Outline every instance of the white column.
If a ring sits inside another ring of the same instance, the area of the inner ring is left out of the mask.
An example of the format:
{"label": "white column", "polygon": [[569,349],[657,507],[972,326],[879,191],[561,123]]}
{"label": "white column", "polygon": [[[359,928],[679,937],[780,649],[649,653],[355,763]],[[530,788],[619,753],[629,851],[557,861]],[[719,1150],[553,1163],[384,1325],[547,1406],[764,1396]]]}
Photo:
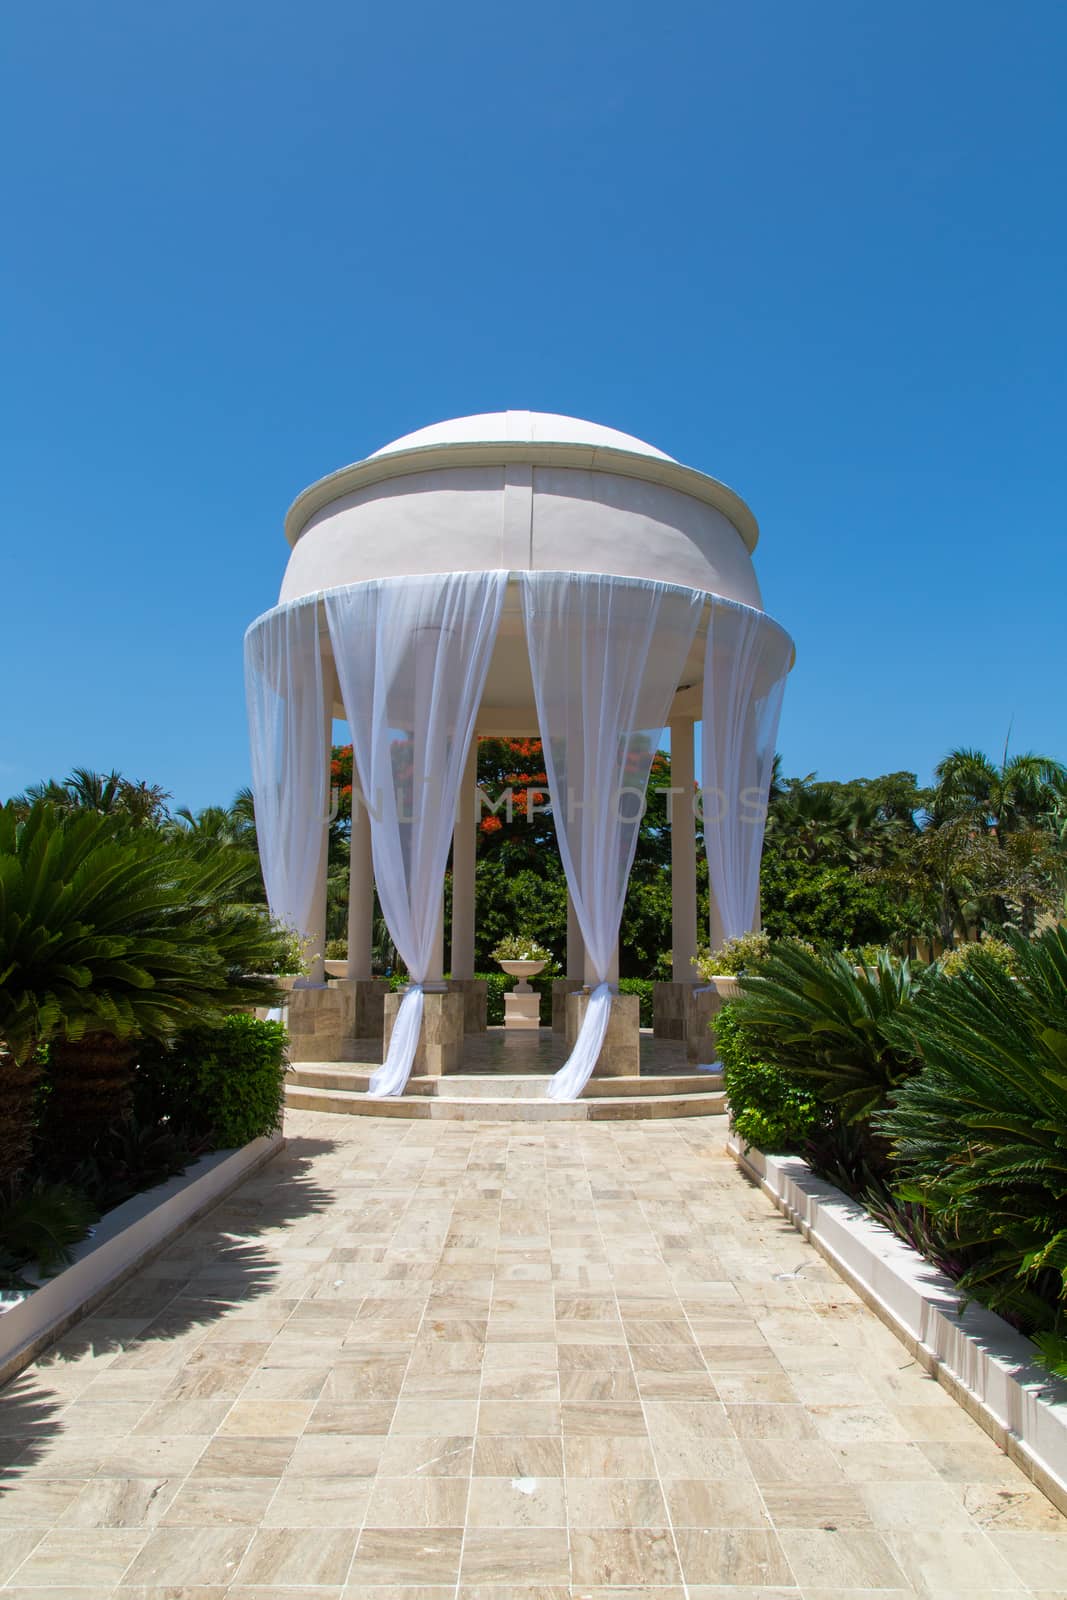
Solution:
{"label": "white column", "polygon": [[692,982],[696,976],[692,961],[697,952],[697,910],[695,818],[693,804],[694,782],[694,721],[690,718],[678,718],[670,722],[672,789],[684,791],[670,795],[671,805],[672,975],[674,982]]}
{"label": "white column", "polygon": [[572,898],[568,889],[567,903],[566,976],[570,979],[584,980],[585,966],[585,948],[580,926]]}
{"label": "white column", "polygon": [[475,795],[477,783],[477,735],[472,740],[465,766],[458,801],[453,841],[451,977],[473,980],[475,956],[475,870],[476,844]]}
{"label": "white column", "polygon": [[444,899],[442,890],[442,896],[439,904],[433,951],[426,983],[438,984],[443,982],[444,956]]}
{"label": "white column", "polygon": [[[312,958],[305,983],[312,986],[325,984],[326,897],[327,891],[329,820],[328,815],[315,820],[314,824],[321,836],[314,895],[307,932]],[[334,674],[332,658],[324,651],[323,668],[323,703],[322,710],[325,732],[325,758],[328,764],[331,759]],[[327,784],[327,813],[330,805],[329,784]]]}
{"label": "white column", "polygon": [[369,979],[372,974],[373,914],[373,872],[370,819],[366,808],[357,795],[358,783],[353,792],[350,844],[350,866],[348,916],[348,948],[347,977],[351,980]]}

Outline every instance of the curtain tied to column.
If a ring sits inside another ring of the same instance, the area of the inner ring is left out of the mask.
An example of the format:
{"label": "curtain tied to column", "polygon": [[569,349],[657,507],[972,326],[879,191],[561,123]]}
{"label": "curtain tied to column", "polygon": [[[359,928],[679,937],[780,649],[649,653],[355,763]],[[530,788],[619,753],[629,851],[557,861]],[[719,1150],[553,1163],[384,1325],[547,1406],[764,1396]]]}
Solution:
{"label": "curtain tied to column", "polygon": [[666,585],[594,574],[522,572],[520,578],[532,678],[557,838],[567,882],[589,958],[597,978],[573,1052],[551,1081],[547,1094],[554,1099],[577,1099],[595,1068],[609,1023],[613,994],[608,982],[653,759],[707,598],[700,592]]}
{"label": "curtain tied to column", "polygon": [[386,925],[413,980],[400,1005],[384,1064],[372,1077],[368,1093],[379,1098],[400,1095],[407,1084],[418,1043],[424,1007],[423,987],[431,963],[458,793],[498,627],[508,575],[505,571],[429,575],[379,580],[328,591],[324,597],[332,646],[353,741],[354,767],[370,819],[375,879]]}

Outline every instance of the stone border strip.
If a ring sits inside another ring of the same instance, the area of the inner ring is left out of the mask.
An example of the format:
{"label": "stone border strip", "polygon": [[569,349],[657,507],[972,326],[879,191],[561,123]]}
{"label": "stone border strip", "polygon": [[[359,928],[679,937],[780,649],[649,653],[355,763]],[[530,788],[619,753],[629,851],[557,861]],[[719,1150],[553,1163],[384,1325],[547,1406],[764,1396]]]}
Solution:
{"label": "stone border strip", "polygon": [[109,1212],[96,1224],[93,1235],[74,1248],[71,1265],[36,1288],[27,1298],[0,1317],[0,1384],[6,1383],[67,1330],[90,1313],[124,1281],[247,1178],[286,1147],[281,1131],[272,1136],[258,1139],[237,1150],[214,1152],[197,1160],[184,1173],[134,1197]]}
{"label": "stone border strip", "polygon": [[802,1158],[767,1155],[730,1137],[726,1148],[735,1161],[904,1344],[923,1368],[937,1380],[1062,1513],[1067,1514],[1067,1385],[1036,1364],[1033,1343],[997,1315],[973,1302],[960,1314],[958,1291],[950,1280],[833,1185],[814,1176]]}

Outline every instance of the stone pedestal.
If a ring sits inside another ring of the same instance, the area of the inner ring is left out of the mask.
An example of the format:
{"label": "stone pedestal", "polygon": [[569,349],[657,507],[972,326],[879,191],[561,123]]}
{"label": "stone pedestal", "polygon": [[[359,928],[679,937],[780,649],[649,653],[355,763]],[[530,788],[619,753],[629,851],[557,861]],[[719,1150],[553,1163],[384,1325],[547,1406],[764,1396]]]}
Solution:
{"label": "stone pedestal", "polygon": [[286,1024],[290,1035],[289,1058],[294,1061],[336,1061],[343,1058],[343,1043],[355,1037],[356,999],[352,985],[331,983],[322,985],[294,987],[289,994]]}
{"label": "stone pedestal", "polygon": [[391,988],[386,978],[356,979],[340,978],[331,981],[330,987],[340,990],[347,989],[353,993],[353,1039],[380,1039],[383,1035],[385,998]]}
{"label": "stone pedestal", "polygon": [[736,998],[741,992],[736,978],[722,976],[713,978],[709,985],[691,989],[686,1012],[686,1044],[687,1060],[692,1063],[707,1064],[716,1059],[716,1050],[711,1028],[714,1016],[728,1000]]}
{"label": "stone pedestal", "polygon": [[[464,996],[457,992],[433,992],[424,994],[422,1026],[412,1068],[412,1076],[439,1076],[460,1070],[462,1065],[464,1030]],[[386,1053],[402,999],[401,993],[391,992],[385,996],[384,1015],[384,1044]]]}
{"label": "stone pedestal", "polygon": [[505,1019],[504,1024],[507,1029],[536,1030],[540,1027],[540,994],[525,984],[513,990],[505,993],[504,1000]]}
{"label": "stone pedestal", "polygon": [[567,1025],[566,1009],[568,996],[579,991],[584,986],[581,978],[567,977],[553,979],[551,989],[551,1026],[553,1032],[566,1033]]}
{"label": "stone pedestal", "polygon": [[653,983],[653,1032],[655,1037],[680,1041],[686,1039],[686,1026],[689,997],[696,984],[696,979],[692,981],[664,981]]}
{"label": "stone pedestal", "polygon": [[447,980],[449,991],[462,995],[464,1006],[464,1032],[468,1034],[485,1032],[487,1028],[487,983],[485,979],[465,978],[450,978]]}
{"label": "stone pedestal", "polygon": [[[640,1076],[640,1001],[637,995],[614,994],[605,1038],[593,1075],[599,1077]],[[573,1046],[585,1016],[590,998],[588,989],[567,995],[566,1001],[566,1038],[569,1046]]]}

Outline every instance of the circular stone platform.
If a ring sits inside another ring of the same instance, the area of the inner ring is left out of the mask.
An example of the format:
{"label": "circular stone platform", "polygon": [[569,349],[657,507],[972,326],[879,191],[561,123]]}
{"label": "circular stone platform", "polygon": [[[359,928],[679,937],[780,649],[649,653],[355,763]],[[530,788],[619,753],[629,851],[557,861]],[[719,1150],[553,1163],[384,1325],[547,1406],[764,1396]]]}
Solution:
{"label": "circular stone platform", "polygon": [[352,1115],[449,1120],[522,1121],[626,1120],[724,1114],[726,1107],[720,1074],[695,1071],[686,1062],[684,1043],[653,1038],[651,1030],[641,1031],[641,1076],[592,1078],[578,1101],[553,1101],[546,1097],[547,1082],[567,1055],[565,1036],[546,1028],[528,1031],[493,1028],[466,1037],[463,1070],[443,1077],[412,1077],[403,1096],[376,1100],[367,1097],[370,1075],[376,1070],[382,1047],[374,1041],[355,1041],[347,1061],[291,1062],[284,1100],[287,1107]]}

